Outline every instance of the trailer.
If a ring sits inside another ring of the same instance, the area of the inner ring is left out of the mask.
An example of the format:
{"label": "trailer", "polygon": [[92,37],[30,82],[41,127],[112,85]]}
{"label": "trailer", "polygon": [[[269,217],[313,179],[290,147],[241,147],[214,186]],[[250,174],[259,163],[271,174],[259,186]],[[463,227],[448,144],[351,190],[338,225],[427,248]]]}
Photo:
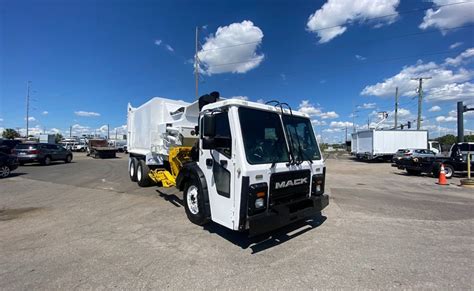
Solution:
{"label": "trailer", "polygon": [[110,147],[106,139],[89,139],[87,145],[87,155],[88,155],[94,158],[114,158],[116,157],[116,153],[117,151],[115,147]]}
{"label": "trailer", "polygon": [[184,207],[188,220],[201,226],[212,221],[232,230],[249,232],[250,236],[269,231],[298,220],[317,214],[329,204],[329,198],[324,192],[326,168],[308,115],[285,108],[286,104],[275,101],[268,105],[236,99],[221,99],[218,92],[204,95],[192,103],[157,97],[136,108],[128,105],[127,127],[128,131],[127,146],[129,154],[128,170],[130,179],[143,187],[154,185],[176,188],[183,192]]}
{"label": "trailer", "polygon": [[474,162],[473,158],[474,152],[474,143],[470,142],[465,142],[463,143],[456,143],[451,146],[448,156],[420,157],[409,157],[395,160],[395,162],[391,165],[401,170],[406,170],[407,174],[412,175],[419,175],[422,173],[431,174],[435,177],[438,177],[442,165],[444,166],[446,178],[450,179],[454,174],[465,174],[468,170],[468,160],[470,160],[471,169],[474,167]]}
{"label": "trailer", "polygon": [[396,152],[400,149],[410,148],[425,149],[429,147],[428,142],[428,131],[424,130],[381,130],[372,129],[368,130],[360,131],[352,134],[352,143],[351,154],[357,157],[357,159],[372,160],[378,159],[381,160],[390,160]]}

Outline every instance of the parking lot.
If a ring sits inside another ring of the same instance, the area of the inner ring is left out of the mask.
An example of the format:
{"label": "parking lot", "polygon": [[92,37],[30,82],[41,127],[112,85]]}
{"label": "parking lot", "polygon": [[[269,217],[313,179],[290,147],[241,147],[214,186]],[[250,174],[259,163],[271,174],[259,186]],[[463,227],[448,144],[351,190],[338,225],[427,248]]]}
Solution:
{"label": "parking lot", "polygon": [[55,163],[47,167],[32,165],[20,167],[11,177],[0,181],[0,289],[85,289],[108,288],[135,289],[139,288],[170,289],[258,289],[361,288],[385,289],[390,288],[469,289],[473,287],[472,270],[474,259],[474,190],[459,187],[459,178],[450,179],[450,186],[437,186],[435,178],[426,176],[409,176],[386,163],[366,163],[354,161],[345,155],[330,155],[327,160],[327,191],[331,196],[330,204],[319,217],[289,226],[266,237],[250,240],[242,233],[236,233],[212,223],[204,228],[191,224],[187,219],[182,205],[181,194],[175,190],[155,187],[141,188],[129,181],[127,171],[127,156],[122,154],[117,159],[97,160],[78,153],[71,164]]}

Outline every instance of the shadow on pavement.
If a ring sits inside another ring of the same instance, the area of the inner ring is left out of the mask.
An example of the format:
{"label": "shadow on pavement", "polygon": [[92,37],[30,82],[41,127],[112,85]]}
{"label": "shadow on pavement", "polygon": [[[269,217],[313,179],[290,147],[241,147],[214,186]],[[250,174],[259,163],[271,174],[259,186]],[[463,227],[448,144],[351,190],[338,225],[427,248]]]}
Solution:
{"label": "shadow on pavement", "polygon": [[167,201],[169,202],[176,207],[184,207],[184,203],[183,200],[174,194],[169,194],[158,190],[155,191],[158,192],[159,196],[163,198]]}
{"label": "shadow on pavement", "polygon": [[327,218],[320,214],[320,215],[293,223],[280,229],[267,233],[259,235],[255,237],[249,238],[247,232],[239,232],[228,229],[216,223],[210,223],[203,228],[206,230],[220,236],[243,249],[252,248],[252,254],[255,254],[286,242],[322,225]]}
{"label": "shadow on pavement", "polygon": [[26,173],[20,172],[11,172],[9,176],[7,177],[2,178],[2,179],[6,179],[15,177],[19,176],[26,175]]}

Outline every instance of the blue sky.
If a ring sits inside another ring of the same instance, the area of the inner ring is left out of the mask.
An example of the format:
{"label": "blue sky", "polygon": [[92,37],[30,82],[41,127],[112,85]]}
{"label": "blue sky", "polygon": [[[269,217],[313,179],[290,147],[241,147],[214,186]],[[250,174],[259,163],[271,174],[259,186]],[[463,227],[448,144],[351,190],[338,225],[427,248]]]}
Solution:
{"label": "blue sky", "polygon": [[[193,101],[195,97],[193,70],[195,27],[200,27],[200,94],[216,90],[226,97],[239,96],[255,101],[279,99],[311,115],[317,132],[327,141],[342,141],[346,125],[351,129],[353,120],[359,128],[378,121],[377,111],[388,111],[391,123],[396,85],[400,88],[400,122],[416,119],[416,82],[408,79],[428,74],[434,78],[427,81],[423,106],[424,126],[431,131],[431,136],[453,132],[456,124],[453,112],[457,100],[474,105],[473,65],[474,51],[474,2],[454,0],[416,1],[399,0],[347,1],[338,0],[320,1],[162,1],[17,1],[3,0],[0,5],[0,128],[24,128],[26,81],[31,80],[32,96],[30,116],[34,118],[30,123],[33,133],[45,130],[68,134],[69,126],[74,126],[74,134],[90,132],[104,133],[105,123],[123,132],[127,103],[137,106],[156,96]],[[473,114],[467,114],[465,128],[474,130]],[[357,112],[355,117],[350,116],[355,108]]]}

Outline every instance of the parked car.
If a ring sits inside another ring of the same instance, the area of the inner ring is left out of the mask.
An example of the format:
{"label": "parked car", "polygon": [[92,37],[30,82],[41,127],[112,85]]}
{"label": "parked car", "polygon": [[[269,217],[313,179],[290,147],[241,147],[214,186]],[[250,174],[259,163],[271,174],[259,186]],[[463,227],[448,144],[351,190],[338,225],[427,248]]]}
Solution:
{"label": "parked car", "polygon": [[13,150],[17,144],[21,143],[21,141],[20,140],[6,139],[1,138],[0,141],[0,152],[7,154],[11,154],[13,151]]}
{"label": "parked car", "polygon": [[64,148],[63,146],[55,144],[35,143],[27,143],[23,144],[20,144],[15,147],[14,153],[17,154],[20,165],[27,163],[38,162],[44,165],[49,165],[52,161],[56,161],[60,160],[66,163],[70,163],[73,159],[73,155],[71,151]]}
{"label": "parked car", "polygon": [[8,154],[1,152],[0,153],[0,178],[5,178],[9,176],[12,171],[18,168],[19,163],[16,155]]}
{"label": "parked car", "polygon": [[403,159],[412,158],[410,159],[416,158],[433,157],[437,155],[434,151],[427,149],[399,149],[393,157],[392,161],[395,162],[398,160]]}

